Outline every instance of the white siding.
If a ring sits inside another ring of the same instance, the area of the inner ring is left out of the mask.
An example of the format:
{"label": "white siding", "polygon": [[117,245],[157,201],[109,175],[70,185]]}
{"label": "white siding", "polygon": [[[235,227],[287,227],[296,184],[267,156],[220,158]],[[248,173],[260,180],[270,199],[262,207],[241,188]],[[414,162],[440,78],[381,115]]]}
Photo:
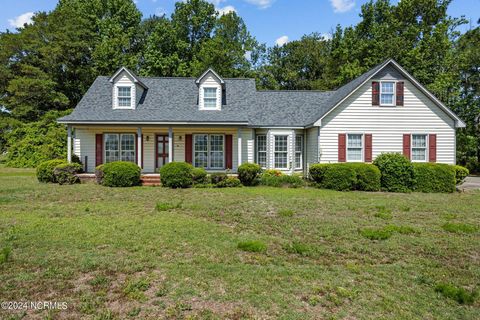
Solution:
{"label": "white siding", "polygon": [[320,163],[338,162],[338,133],[372,133],[373,158],[383,152],[403,152],[403,134],[414,133],[437,134],[437,162],[453,164],[455,160],[455,137],[454,120],[438,107],[412,84],[405,79],[404,106],[398,107],[380,107],[371,105],[371,81],[366,83],[321,121],[320,136]]}
{"label": "white siding", "polygon": [[[199,91],[199,109],[204,109],[204,88],[216,88],[217,100],[216,110],[221,110],[222,102],[222,86],[220,82],[212,73],[208,73],[200,82]],[[210,109],[205,109],[208,110],[212,110]]]}
{"label": "white siding", "polygon": [[318,135],[319,129],[318,127],[314,127],[306,130],[306,148],[307,166],[310,164],[317,163],[318,161],[318,150],[319,144]]}
{"label": "white siding", "polygon": [[85,166],[85,157],[87,157],[87,168],[88,172],[94,172],[95,168],[95,155],[96,157],[95,148],[96,141],[95,132],[90,130],[77,128],[75,130],[75,138],[73,144],[74,145],[73,149],[73,153],[78,156],[81,161]]}
{"label": "white siding", "polygon": [[[119,109],[134,109],[140,98],[143,91],[143,88],[138,98],[136,94],[137,88],[140,88],[140,86],[135,84],[132,78],[124,71],[122,71],[115,79],[113,87],[113,90],[112,94],[113,100],[112,100],[114,109],[118,108]],[[131,108],[123,107],[118,107],[118,102],[117,95],[118,97],[118,92],[117,87],[119,86],[130,86],[131,88],[132,106]]]}
{"label": "white siding", "polygon": [[255,130],[253,129],[241,129],[242,143],[242,163],[247,163],[245,162],[253,163],[255,162],[254,158],[255,146],[254,147],[255,141],[254,142],[255,136]]}

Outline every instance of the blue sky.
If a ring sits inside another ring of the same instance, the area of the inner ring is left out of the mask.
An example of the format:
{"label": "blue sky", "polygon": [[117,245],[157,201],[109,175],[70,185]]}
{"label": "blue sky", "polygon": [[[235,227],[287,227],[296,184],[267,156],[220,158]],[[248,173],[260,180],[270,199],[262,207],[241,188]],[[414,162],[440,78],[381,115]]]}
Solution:
{"label": "blue sky", "polygon": [[[360,6],[368,0],[209,0],[221,11],[235,10],[245,21],[250,31],[259,41],[272,45],[276,43],[282,44],[286,41],[298,39],[304,34],[318,32],[328,35],[338,23],[344,26],[352,25],[359,21]],[[0,0],[0,32],[7,29],[14,30],[16,25],[20,25],[24,22],[28,22],[33,12],[53,10],[58,0]],[[453,0],[449,10],[449,15],[458,17],[462,15],[471,20],[474,27],[480,16],[480,0]],[[175,0],[134,0],[145,18],[151,15],[165,13],[169,16],[173,12]],[[465,26],[462,31],[469,27]]]}

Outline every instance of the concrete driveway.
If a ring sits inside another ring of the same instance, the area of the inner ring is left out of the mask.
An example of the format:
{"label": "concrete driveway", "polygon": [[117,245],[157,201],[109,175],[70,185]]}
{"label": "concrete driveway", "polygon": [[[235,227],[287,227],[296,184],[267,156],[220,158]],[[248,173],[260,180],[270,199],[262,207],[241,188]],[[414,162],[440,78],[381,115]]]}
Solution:
{"label": "concrete driveway", "polygon": [[479,190],[480,188],[480,176],[470,176],[466,178],[464,183],[462,185],[458,186],[459,189],[464,191],[473,190]]}

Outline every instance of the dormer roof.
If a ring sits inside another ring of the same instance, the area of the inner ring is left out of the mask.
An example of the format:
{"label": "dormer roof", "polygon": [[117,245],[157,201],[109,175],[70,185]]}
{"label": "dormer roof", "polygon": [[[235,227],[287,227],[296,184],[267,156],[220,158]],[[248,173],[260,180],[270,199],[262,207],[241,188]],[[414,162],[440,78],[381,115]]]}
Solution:
{"label": "dormer roof", "polygon": [[132,79],[133,79],[134,83],[138,84],[144,88],[144,89],[148,89],[148,87],[142,82],[138,76],[137,76],[131,71],[127,68],[125,67],[121,67],[121,68],[117,70],[113,76],[109,79],[109,82],[114,83],[115,79],[123,72],[127,73]]}
{"label": "dormer roof", "polygon": [[222,87],[225,83],[225,81],[212,69],[210,68],[204,72],[201,76],[196,79],[195,83],[198,85],[202,80],[204,78],[210,73],[212,73],[222,85]]}

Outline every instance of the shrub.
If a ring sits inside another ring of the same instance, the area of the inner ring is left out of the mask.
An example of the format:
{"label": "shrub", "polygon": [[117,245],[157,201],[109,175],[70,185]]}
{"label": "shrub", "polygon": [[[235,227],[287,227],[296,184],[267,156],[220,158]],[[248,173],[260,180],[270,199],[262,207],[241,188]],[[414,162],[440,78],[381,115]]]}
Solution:
{"label": "shrub", "polygon": [[479,293],[476,291],[469,292],[463,288],[457,287],[449,284],[445,284],[441,283],[443,284],[439,284],[435,287],[435,291],[440,293],[444,296],[448,298],[452,299],[456,301],[460,304],[472,304],[476,299]]}
{"label": "shrub", "polygon": [[355,190],[368,191],[379,191],[381,187],[381,175],[380,170],[376,166],[372,164],[362,163],[351,163],[347,165],[349,165],[354,169],[356,173],[356,177]]}
{"label": "shrub", "polygon": [[385,240],[391,237],[392,235],[392,231],[385,229],[374,229],[369,228],[361,230],[361,235],[368,239],[373,240]]}
{"label": "shrub", "polygon": [[187,188],[193,185],[193,168],[191,164],[184,162],[172,162],[167,164],[160,169],[160,176],[162,185],[166,187],[173,188]]}
{"label": "shrub", "polygon": [[54,174],[54,170],[58,165],[68,163],[64,160],[58,159],[53,159],[55,160],[50,160],[42,162],[37,168],[36,171],[37,178],[39,182],[48,183],[53,183],[57,182]]}
{"label": "shrub", "polygon": [[214,173],[210,175],[211,183],[215,185],[221,182],[222,181],[227,179],[228,177],[226,173]]}
{"label": "shrub", "polygon": [[456,233],[475,233],[478,229],[476,226],[467,224],[459,223],[445,223],[442,227],[444,230],[449,232]]}
{"label": "shrub", "polygon": [[458,185],[462,184],[465,179],[469,174],[469,170],[466,168],[462,166],[458,165],[454,165],[455,175],[456,181],[456,185]]}
{"label": "shrub", "polygon": [[381,173],[381,188],[386,191],[395,192],[407,192],[412,191],[415,185],[415,177],[413,165],[406,157],[398,153],[383,153],[376,158],[373,163],[378,167]]}
{"label": "shrub", "polygon": [[82,165],[81,165],[77,163],[64,163],[55,167],[54,171],[54,175],[57,182],[61,185],[68,184],[72,184],[79,183],[80,181],[79,176],[78,178],[77,174],[82,172]]}
{"label": "shrub", "polygon": [[103,175],[104,177],[103,166],[105,165],[101,164],[95,168],[95,177],[96,183],[102,185],[103,183]]}
{"label": "shrub", "polygon": [[102,168],[103,176],[102,185],[110,187],[128,187],[135,186],[140,184],[141,169],[135,163],[129,162],[118,161],[104,164]]}
{"label": "shrub", "polygon": [[285,187],[296,188],[304,186],[305,184],[304,180],[299,176],[297,175],[282,175],[278,176],[267,174],[262,174],[261,178],[260,179],[260,184],[267,186],[278,187]]}
{"label": "shrub", "polygon": [[11,253],[11,249],[9,247],[5,247],[0,250],[0,265],[6,263],[9,259]]}
{"label": "shrub", "polygon": [[273,176],[282,176],[283,174],[281,170],[275,169],[268,169],[264,171],[263,171],[262,175]]}
{"label": "shrub", "polygon": [[220,188],[238,187],[242,187],[243,186],[241,182],[238,178],[233,177],[229,177],[226,179],[221,181],[215,185],[215,187]]}
{"label": "shrub", "polygon": [[265,252],[267,248],[266,244],[264,242],[257,240],[246,240],[248,241],[243,241],[238,243],[237,247],[240,249],[244,251],[251,252]]}
{"label": "shrub", "polygon": [[353,167],[346,164],[330,164],[327,168],[324,174],[323,179],[321,186],[328,189],[332,189],[342,191],[354,190],[357,181],[356,176],[356,172]]}
{"label": "shrub", "polygon": [[430,163],[414,163],[415,178],[416,182],[415,191],[431,193],[429,192],[441,192],[450,193],[455,191],[456,181],[455,176],[455,172],[454,167],[446,164]]}
{"label": "shrub", "polygon": [[330,164],[312,164],[309,169],[309,171],[310,179],[319,184],[321,184],[323,181],[324,175],[327,169]]}
{"label": "shrub", "polygon": [[204,168],[193,168],[192,173],[193,184],[195,185],[202,184],[207,184],[209,181],[208,177],[207,172]]}
{"label": "shrub", "polygon": [[238,177],[242,184],[246,186],[251,186],[257,184],[259,175],[261,173],[261,169],[260,165],[252,163],[244,163],[238,167]]}

